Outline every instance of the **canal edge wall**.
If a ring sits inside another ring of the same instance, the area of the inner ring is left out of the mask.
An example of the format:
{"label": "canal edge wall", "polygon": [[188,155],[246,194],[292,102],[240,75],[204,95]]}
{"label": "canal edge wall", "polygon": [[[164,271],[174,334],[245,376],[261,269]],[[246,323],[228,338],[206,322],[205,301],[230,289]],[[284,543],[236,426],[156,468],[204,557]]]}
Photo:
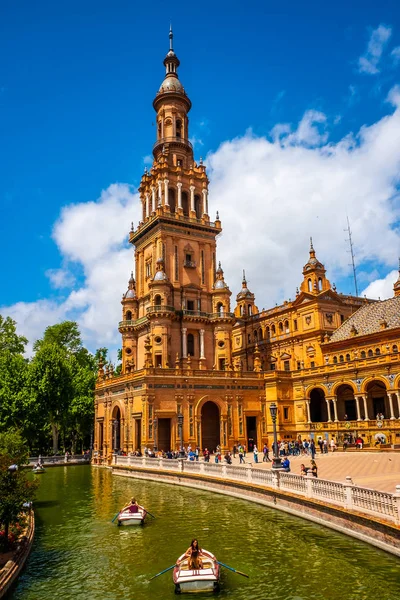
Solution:
{"label": "canal edge wall", "polygon": [[22,570],[31,551],[34,539],[35,527],[35,518],[33,509],[31,509],[28,515],[28,524],[25,538],[21,543],[12,558],[4,566],[0,571],[0,598],[5,597],[16,581]]}
{"label": "canal edge wall", "polygon": [[297,517],[305,519],[355,538],[390,553],[400,557],[400,528],[394,524],[354,511],[350,511],[323,501],[298,496],[292,492],[273,489],[266,486],[226,479],[222,480],[207,476],[190,473],[179,473],[128,466],[112,465],[112,475],[157,481],[164,483],[183,486],[226,495],[244,500],[252,501],[268,507],[277,509]]}

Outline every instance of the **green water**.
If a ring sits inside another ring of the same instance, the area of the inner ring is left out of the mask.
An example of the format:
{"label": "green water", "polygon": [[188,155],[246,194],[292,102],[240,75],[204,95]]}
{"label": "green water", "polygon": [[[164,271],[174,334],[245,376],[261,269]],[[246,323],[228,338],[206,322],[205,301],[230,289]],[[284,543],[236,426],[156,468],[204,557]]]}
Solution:
{"label": "green water", "polygon": [[[219,598],[237,600],[400,600],[400,560],[385,553],[319,526],[249,502],[181,487],[112,476],[109,471],[82,466],[49,468],[41,477],[36,510],[36,536],[34,546],[26,568],[11,596],[12,600],[166,600],[175,598],[171,571],[149,582],[151,576],[173,564],[178,556],[189,546],[192,537],[196,536],[203,547],[213,552],[219,560],[249,574],[249,580],[223,569]],[[118,527],[110,521],[132,494],[156,516],[155,520],[149,518],[144,527]]]}

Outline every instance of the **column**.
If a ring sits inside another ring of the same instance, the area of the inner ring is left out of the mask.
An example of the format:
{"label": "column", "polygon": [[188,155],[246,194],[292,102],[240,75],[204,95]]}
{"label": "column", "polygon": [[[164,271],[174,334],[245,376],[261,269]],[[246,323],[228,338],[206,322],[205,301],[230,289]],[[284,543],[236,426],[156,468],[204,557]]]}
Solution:
{"label": "column", "polygon": [[191,212],[195,212],[195,196],[194,194],[195,190],[195,186],[190,186],[190,197],[191,209],[190,207]]}
{"label": "column", "polygon": [[332,422],[331,416],[330,403],[330,399],[326,398],[327,410],[328,422]]}
{"label": "column", "polygon": [[398,417],[400,420],[400,392],[395,392],[397,400],[398,408],[398,413],[399,417]]}
{"label": "column", "polygon": [[395,420],[394,411],[392,394],[390,392],[386,395],[388,395],[390,411],[390,420]]}
{"label": "column", "polygon": [[310,400],[306,400],[307,416],[307,422],[310,423],[311,423],[310,408]]}
{"label": "column", "polygon": [[160,179],[158,182],[158,206],[161,206],[162,204],[162,183]]}
{"label": "column", "polygon": [[169,206],[168,197],[168,187],[169,181],[168,179],[164,179],[164,199],[165,197],[164,204],[167,206]]}
{"label": "column", "polygon": [[367,398],[366,394],[363,394],[362,397],[364,404],[364,412],[365,416],[364,420],[367,421],[369,420],[367,404]]}
{"label": "column", "polygon": [[355,396],[356,407],[357,415],[357,421],[361,421],[361,415],[360,410],[359,397],[357,396]]}
{"label": "column", "polygon": [[152,193],[151,209],[151,213],[152,212],[156,210],[156,187],[154,186],[151,187]]}
{"label": "column", "polygon": [[182,352],[183,358],[187,358],[187,328],[182,328]]}
{"label": "column", "polygon": [[150,216],[149,203],[149,195],[148,192],[145,196],[146,212],[146,218]]}
{"label": "column", "polygon": [[181,209],[182,211],[182,184],[183,183],[179,182],[177,184],[178,194],[177,192],[178,202],[178,209]]}
{"label": "column", "polygon": [[201,329],[200,332],[200,359],[204,359],[205,358],[204,353],[204,329]]}
{"label": "column", "polygon": [[334,411],[334,421],[337,422],[339,421],[337,411],[337,399],[336,397],[332,399],[333,403]]}
{"label": "column", "polygon": [[202,191],[203,197],[203,215],[208,215],[208,193],[207,189],[204,188]]}

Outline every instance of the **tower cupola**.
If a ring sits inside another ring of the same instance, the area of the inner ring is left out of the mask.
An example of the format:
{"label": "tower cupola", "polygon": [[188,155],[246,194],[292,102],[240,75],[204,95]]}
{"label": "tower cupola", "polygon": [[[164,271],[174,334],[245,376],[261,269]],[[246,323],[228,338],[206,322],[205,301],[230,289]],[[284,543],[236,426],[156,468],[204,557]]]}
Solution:
{"label": "tower cupola", "polygon": [[304,279],[300,287],[301,291],[315,295],[316,295],[331,288],[330,282],[326,277],[326,270],[323,264],[317,260],[312,238],[310,238],[309,260],[305,265],[303,269],[303,275]]}
{"label": "tower cupola", "polygon": [[237,304],[235,308],[235,317],[245,317],[253,315],[258,313],[258,309],[255,305],[255,295],[249,290],[244,269],[243,271],[242,286],[241,291],[237,295],[236,300]]}

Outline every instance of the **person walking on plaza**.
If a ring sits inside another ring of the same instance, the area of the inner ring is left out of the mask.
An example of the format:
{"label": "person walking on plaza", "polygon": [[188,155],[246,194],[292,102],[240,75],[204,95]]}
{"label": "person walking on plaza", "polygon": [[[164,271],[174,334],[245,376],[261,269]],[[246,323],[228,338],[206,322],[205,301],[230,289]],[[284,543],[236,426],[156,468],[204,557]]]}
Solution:
{"label": "person walking on plaza", "polygon": [[310,446],[310,451],[312,460],[314,460],[316,452],[316,449],[314,439],[311,439]]}
{"label": "person walking on plaza", "polygon": [[239,454],[240,464],[244,463],[244,453],[243,446],[241,445],[239,445]]}
{"label": "person walking on plaza", "polygon": [[253,452],[254,459],[254,463],[258,463],[258,450],[256,445],[254,445]]}
{"label": "person walking on plaza", "polygon": [[327,453],[328,453],[328,443],[327,439],[324,439],[323,442],[323,446],[324,454]]}
{"label": "person walking on plaza", "polygon": [[322,437],[319,437],[318,442],[318,444],[320,448],[320,453],[323,454],[323,441]]}
{"label": "person walking on plaza", "polygon": [[268,444],[264,444],[263,451],[263,462],[271,462],[271,460],[269,457],[269,449],[267,445]]}
{"label": "person walking on plaza", "polygon": [[330,444],[331,448],[331,450],[333,453],[336,449],[336,443],[334,438],[332,437]]}

